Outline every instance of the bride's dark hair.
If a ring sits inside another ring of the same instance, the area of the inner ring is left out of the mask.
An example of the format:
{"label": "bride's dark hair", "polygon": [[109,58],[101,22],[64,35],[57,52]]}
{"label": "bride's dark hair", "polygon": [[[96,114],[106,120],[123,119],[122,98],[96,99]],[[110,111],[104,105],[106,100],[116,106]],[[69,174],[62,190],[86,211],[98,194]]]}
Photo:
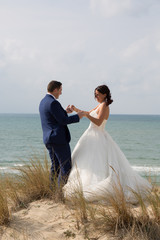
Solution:
{"label": "bride's dark hair", "polygon": [[95,98],[96,96],[96,90],[101,93],[103,94],[107,94],[106,95],[105,101],[107,106],[111,104],[113,101],[111,98],[110,88],[109,90],[108,86],[104,85],[102,85],[98,86],[94,91]]}

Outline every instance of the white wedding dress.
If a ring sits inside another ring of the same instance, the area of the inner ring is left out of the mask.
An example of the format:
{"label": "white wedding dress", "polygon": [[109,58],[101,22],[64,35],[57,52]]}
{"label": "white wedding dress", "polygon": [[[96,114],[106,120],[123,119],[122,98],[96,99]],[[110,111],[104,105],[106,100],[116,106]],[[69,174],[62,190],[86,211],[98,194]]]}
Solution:
{"label": "white wedding dress", "polygon": [[[135,202],[134,196],[135,196],[131,190],[144,194],[151,189],[151,184],[145,179],[141,177],[138,173],[133,170],[125,156],[118,146],[111,137],[105,129],[105,127],[107,120],[104,120],[102,124],[98,126],[91,122],[88,128],[81,137],[76,145],[72,154],[72,169],[69,176],[67,183],[63,188],[64,195],[67,199],[71,198],[77,194],[81,192],[87,201],[94,201],[103,200],[107,199],[108,194],[116,194],[117,189],[121,186],[123,190],[126,200],[130,202]],[[90,115],[97,118],[97,109],[92,111]]]}

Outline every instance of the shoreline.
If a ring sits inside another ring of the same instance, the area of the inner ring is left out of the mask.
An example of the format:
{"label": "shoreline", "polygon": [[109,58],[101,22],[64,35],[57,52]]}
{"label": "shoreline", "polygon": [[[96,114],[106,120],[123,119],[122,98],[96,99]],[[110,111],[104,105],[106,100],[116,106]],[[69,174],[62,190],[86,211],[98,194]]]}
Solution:
{"label": "shoreline", "polygon": [[[15,164],[17,165],[13,167],[5,166],[7,167],[3,167],[1,168],[0,166],[0,174],[2,178],[3,174],[5,176],[6,174],[10,176],[14,176],[19,175],[20,171],[21,170],[17,170],[20,169],[22,166],[22,168],[29,164],[29,162],[27,163],[26,161],[26,164]],[[135,171],[141,176],[145,178],[150,180],[151,179],[152,184],[157,184],[155,185],[160,186],[160,173],[158,170],[157,174],[155,171],[152,173],[155,173],[151,175],[149,171],[145,172],[146,171],[138,171],[136,170],[137,166],[132,166],[132,167],[134,170]],[[50,160],[48,163],[50,164]],[[159,169],[160,167],[157,167]],[[148,166],[147,168],[149,168]],[[154,168],[156,169],[156,167]],[[141,169],[141,166],[140,167]]]}

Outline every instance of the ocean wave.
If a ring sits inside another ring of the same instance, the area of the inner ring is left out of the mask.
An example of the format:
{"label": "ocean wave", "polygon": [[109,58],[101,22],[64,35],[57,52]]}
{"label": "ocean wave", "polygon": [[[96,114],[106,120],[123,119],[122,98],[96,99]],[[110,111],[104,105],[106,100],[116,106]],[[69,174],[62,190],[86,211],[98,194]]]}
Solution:
{"label": "ocean wave", "polygon": [[151,173],[158,175],[160,174],[160,167],[153,166],[155,167],[151,166],[132,166],[133,169],[139,172],[143,172],[153,174]]}
{"label": "ocean wave", "polygon": [[21,167],[25,165],[23,164],[15,164],[12,166],[8,166],[0,167],[0,170],[14,170],[12,171],[16,170],[15,171],[17,170],[13,168],[17,167]]}
{"label": "ocean wave", "polygon": [[0,167],[0,170],[4,170],[8,169],[8,167]]}
{"label": "ocean wave", "polygon": [[24,164],[14,164],[14,167],[19,167],[24,166]]}
{"label": "ocean wave", "polygon": [[12,167],[0,167],[0,172],[3,173],[18,173],[20,172]]}
{"label": "ocean wave", "polygon": [[[132,166],[132,168],[136,171],[143,173],[156,175],[160,175],[160,167],[152,166]],[[25,165],[23,164],[14,164],[14,166],[10,166],[10,167],[8,166],[0,167],[0,172],[16,173],[20,172],[16,169],[13,168],[17,167],[21,167]]]}

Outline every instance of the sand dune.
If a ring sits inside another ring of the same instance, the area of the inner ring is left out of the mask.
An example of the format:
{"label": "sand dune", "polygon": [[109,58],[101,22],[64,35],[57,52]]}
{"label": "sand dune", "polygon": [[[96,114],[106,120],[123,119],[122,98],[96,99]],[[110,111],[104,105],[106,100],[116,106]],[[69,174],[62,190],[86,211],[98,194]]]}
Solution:
{"label": "sand dune", "polygon": [[[32,239],[37,240],[53,240],[72,239],[79,240],[84,239],[84,232],[82,229],[78,230],[76,226],[76,220],[74,217],[74,211],[64,205],[59,203],[55,203],[50,200],[39,200],[32,203],[30,203],[27,209],[23,209],[19,211],[12,214],[12,220],[9,226],[4,228],[0,238],[2,240],[32,240]],[[97,239],[101,240],[103,239],[108,240],[107,236],[103,237]],[[89,239],[95,239],[98,237],[94,235],[94,237]]]}

